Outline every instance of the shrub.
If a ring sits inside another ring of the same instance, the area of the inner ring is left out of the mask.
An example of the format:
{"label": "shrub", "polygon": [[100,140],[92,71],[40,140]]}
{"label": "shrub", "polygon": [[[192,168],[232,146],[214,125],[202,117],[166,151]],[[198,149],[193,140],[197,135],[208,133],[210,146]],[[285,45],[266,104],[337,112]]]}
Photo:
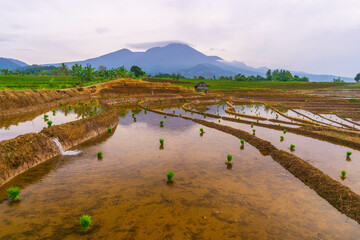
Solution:
{"label": "shrub", "polygon": [[342,178],[345,178],[347,173],[345,170],[342,170],[341,173]]}
{"label": "shrub", "polygon": [[353,153],[349,151],[347,152],[346,153],[347,157],[350,157],[352,154]]}
{"label": "shrub", "polygon": [[19,187],[15,186],[11,186],[8,190],[7,188],[7,193],[9,197],[10,198],[14,201],[15,201],[19,200],[19,196],[18,196],[20,192],[20,191]]}
{"label": "shrub", "polygon": [[108,128],[107,131],[109,133],[113,132],[112,131],[112,128]]}
{"label": "shrub", "polygon": [[164,139],[160,138],[159,140],[161,147],[164,143]]}
{"label": "shrub", "polygon": [[286,134],[287,130],[285,129],[284,128],[283,133]]}
{"label": "shrub", "polygon": [[227,163],[230,164],[232,163],[233,156],[231,154],[227,154]]}
{"label": "shrub", "polygon": [[91,216],[87,215],[82,215],[80,218],[80,222],[82,230],[85,231],[90,227],[91,223],[92,219],[91,221]]}
{"label": "shrub", "polygon": [[203,133],[204,133],[204,132],[203,128],[200,128],[200,132]]}
{"label": "shrub", "polygon": [[52,121],[48,120],[50,121],[47,121],[47,125],[50,127],[52,125]]}
{"label": "shrub", "polygon": [[280,136],[280,140],[283,141],[284,140],[284,136]]}
{"label": "shrub", "polygon": [[99,158],[103,157],[103,152],[102,151],[98,151],[97,154],[98,159]]}
{"label": "shrub", "polygon": [[244,139],[240,139],[241,146],[242,145],[244,145],[245,141]]}
{"label": "shrub", "polygon": [[161,120],[160,122],[160,126],[163,126],[164,125],[164,121]]}
{"label": "shrub", "polygon": [[173,175],[175,175],[173,171],[169,171],[169,173],[168,171],[166,175],[168,180],[170,182],[171,182],[173,177],[175,176]]}
{"label": "shrub", "polygon": [[295,145],[293,144],[290,145],[290,150],[294,150],[295,149]]}

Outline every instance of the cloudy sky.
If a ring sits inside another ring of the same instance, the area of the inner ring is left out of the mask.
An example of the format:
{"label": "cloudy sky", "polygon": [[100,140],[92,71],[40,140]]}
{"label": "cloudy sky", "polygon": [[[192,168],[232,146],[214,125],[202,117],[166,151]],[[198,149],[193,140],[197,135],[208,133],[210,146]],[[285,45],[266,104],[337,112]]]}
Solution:
{"label": "cloudy sky", "polygon": [[283,68],[291,70],[299,70],[314,73],[325,73],[352,77],[360,71],[360,0],[156,0],[61,0],[0,0],[0,56],[22,60],[30,64],[35,64],[81,60],[97,56],[124,48],[128,48],[135,51],[141,51],[153,46],[163,45],[170,41],[184,42],[208,55],[217,55],[228,61],[238,60],[255,67],[266,66],[272,68]]}

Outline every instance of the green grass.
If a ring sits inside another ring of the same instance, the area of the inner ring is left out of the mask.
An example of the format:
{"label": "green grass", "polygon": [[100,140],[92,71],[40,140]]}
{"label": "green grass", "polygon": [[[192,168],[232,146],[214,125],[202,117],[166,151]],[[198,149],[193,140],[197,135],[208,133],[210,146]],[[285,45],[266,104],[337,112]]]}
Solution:
{"label": "green grass", "polygon": [[80,218],[81,229],[84,231],[85,231],[90,227],[92,220],[91,221],[91,216],[87,215],[82,215]]}
{"label": "green grass", "polygon": [[[34,89],[32,90],[41,89],[58,89],[71,88],[85,86],[103,82],[111,81],[109,80],[111,79],[97,78],[94,79],[81,85],[80,86],[78,78],[71,76],[45,76],[25,75],[19,74],[21,75],[4,75],[0,74],[0,90],[15,90]],[[55,85],[50,86],[50,81],[53,77],[55,81]]]}
{"label": "green grass", "polygon": [[7,193],[9,197],[10,198],[14,201],[15,201],[19,200],[19,196],[18,196],[20,192],[20,191],[19,187],[15,186],[10,187],[8,190],[7,188]]}
{"label": "green grass", "polygon": [[169,173],[168,171],[166,175],[168,180],[170,182],[171,182],[173,177],[174,177],[175,173],[173,171],[169,171]]}

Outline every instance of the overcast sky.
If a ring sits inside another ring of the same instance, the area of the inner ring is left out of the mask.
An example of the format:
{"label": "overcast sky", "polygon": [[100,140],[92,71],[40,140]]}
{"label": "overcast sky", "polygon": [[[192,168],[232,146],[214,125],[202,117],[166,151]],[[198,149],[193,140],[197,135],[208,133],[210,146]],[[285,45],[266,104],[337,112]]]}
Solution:
{"label": "overcast sky", "polygon": [[124,48],[139,51],[171,41],[183,42],[208,55],[217,55],[228,61],[238,60],[255,67],[266,66],[272,68],[283,68],[291,70],[299,70],[314,73],[323,73],[354,77],[360,70],[360,0],[209,0],[103,0],[99,1],[85,0],[0,0],[0,56],[18,59],[30,64],[35,64],[81,60],[94,57]]}

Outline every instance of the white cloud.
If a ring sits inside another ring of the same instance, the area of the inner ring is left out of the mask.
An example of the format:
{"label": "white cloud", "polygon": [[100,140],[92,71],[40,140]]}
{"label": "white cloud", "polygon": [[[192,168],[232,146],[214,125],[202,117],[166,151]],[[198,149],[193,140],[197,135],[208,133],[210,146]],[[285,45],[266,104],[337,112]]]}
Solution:
{"label": "white cloud", "polygon": [[[140,0],[101,0],[54,1],[28,0],[7,1],[0,0],[0,8],[3,12],[0,16],[0,52],[2,56],[16,58],[31,63],[42,63],[59,62],[84,59],[94,57],[126,47],[137,49],[164,43],[171,39],[190,44],[198,50],[210,55],[218,55],[227,60],[238,60],[254,66],[267,66],[273,68],[283,68],[318,73],[328,73],[352,76],[360,71],[360,46],[360,1],[356,0],[271,0],[161,0],[156,1]],[[19,51],[15,49],[33,49],[29,52]]]}

